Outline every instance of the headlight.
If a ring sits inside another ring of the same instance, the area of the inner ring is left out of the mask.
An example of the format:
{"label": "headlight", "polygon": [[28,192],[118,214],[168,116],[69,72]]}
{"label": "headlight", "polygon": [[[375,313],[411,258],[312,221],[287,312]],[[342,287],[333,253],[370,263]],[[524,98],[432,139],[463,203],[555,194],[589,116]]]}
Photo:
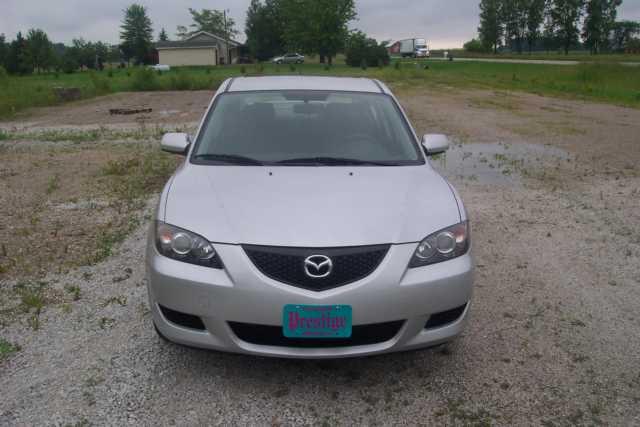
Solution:
{"label": "headlight", "polygon": [[468,221],[465,221],[434,233],[422,240],[418,246],[409,264],[409,268],[424,266],[441,262],[458,257],[467,253],[470,245],[469,226]]}
{"label": "headlight", "polygon": [[159,253],[163,255],[176,260],[198,265],[219,269],[223,268],[222,263],[210,242],[204,238],[194,233],[159,221],[156,221],[156,247]]}

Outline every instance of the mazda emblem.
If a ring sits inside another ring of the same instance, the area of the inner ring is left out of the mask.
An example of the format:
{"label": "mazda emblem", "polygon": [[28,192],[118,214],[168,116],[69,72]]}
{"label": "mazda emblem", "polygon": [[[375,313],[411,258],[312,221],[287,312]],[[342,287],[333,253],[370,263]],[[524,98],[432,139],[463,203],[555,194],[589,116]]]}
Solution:
{"label": "mazda emblem", "polygon": [[333,268],[333,264],[330,258],[324,255],[311,255],[304,260],[304,269],[305,273],[308,277],[315,278],[323,278],[329,276],[331,273]]}

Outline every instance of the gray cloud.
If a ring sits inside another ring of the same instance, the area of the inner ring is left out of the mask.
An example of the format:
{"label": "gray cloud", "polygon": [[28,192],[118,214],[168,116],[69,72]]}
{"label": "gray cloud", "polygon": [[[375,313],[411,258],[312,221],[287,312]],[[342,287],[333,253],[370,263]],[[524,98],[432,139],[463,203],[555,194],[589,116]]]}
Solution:
{"label": "gray cloud", "polygon": [[[426,37],[433,48],[456,47],[475,36],[478,23],[478,0],[357,0],[358,18],[351,26],[362,30],[379,40],[394,39],[417,36]],[[0,0],[0,32],[12,39],[18,31],[26,31],[30,28],[40,28],[46,31],[53,40],[68,43],[74,38],[82,37],[88,40],[117,43],[119,39],[119,28],[123,10],[132,0],[89,1],[84,0]],[[237,29],[243,32],[246,10],[250,0],[192,0],[186,1],[164,0],[137,0],[148,8],[156,35],[163,26],[173,36],[176,26],[190,24],[190,17],[187,7],[227,9],[238,25]],[[619,19],[640,20],[640,0],[626,0],[619,11]],[[239,39],[244,40],[244,34]]]}

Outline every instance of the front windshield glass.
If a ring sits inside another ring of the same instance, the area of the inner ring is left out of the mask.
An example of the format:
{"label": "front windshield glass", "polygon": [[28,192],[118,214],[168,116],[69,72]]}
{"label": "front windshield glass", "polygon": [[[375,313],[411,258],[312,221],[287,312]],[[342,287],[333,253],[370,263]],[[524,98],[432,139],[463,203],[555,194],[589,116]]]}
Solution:
{"label": "front windshield glass", "polygon": [[383,94],[313,91],[262,91],[252,92],[226,93],[221,95],[207,118],[192,155],[192,162],[203,164],[230,164],[253,165],[264,164],[295,165],[317,164],[328,165],[357,164],[404,165],[424,163],[414,138],[394,102],[389,96]]}

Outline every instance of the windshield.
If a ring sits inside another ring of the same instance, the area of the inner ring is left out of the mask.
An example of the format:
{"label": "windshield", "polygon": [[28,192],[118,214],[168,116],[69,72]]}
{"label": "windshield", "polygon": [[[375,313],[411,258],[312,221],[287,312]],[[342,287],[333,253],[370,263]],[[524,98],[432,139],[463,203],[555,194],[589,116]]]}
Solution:
{"label": "windshield", "polygon": [[313,91],[262,91],[221,94],[205,121],[192,155],[191,162],[202,164],[275,165],[404,165],[425,163],[406,122],[391,97],[383,94]]}

